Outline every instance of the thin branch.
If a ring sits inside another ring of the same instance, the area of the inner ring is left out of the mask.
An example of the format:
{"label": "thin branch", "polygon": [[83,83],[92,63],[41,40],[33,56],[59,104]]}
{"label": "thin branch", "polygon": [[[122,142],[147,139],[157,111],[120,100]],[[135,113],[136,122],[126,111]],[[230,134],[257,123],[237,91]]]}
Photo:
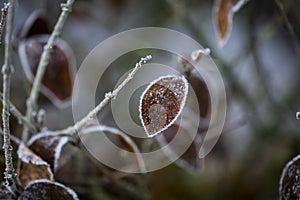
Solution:
{"label": "thin branch", "polygon": [[[63,27],[68,16],[71,11],[74,0],[67,0],[66,4],[61,4],[62,10],[61,14],[47,43],[44,47],[44,49],[39,62],[38,68],[36,74],[31,91],[29,98],[27,100],[27,109],[26,116],[29,121],[30,121],[32,112],[36,110],[37,108],[37,102],[38,96],[40,89],[42,80],[47,66],[49,62],[50,54],[52,51],[53,46],[56,38],[61,34]],[[28,128],[24,127],[22,135],[22,142],[26,142],[28,138]]]}
{"label": "thin branch", "polygon": [[295,48],[298,55],[300,56],[300,43],[293,27],[288,19],[288,18],[285,11],[284,7],[281,1],[279,0],[275,0],[276,4],[278,7],[280,11],[289,33],[291,35],[292,39],[294,42]]}
{"label": "thin branch", "polygon": [[9,5],[10,4],[4,3],[4,5],[2,9],[1,10],[2,13],[0,23],[0,45],[1,43],[2,38],[1,40],[2,37],[2,34],[6,19],[8,11]]}
{"label": "thin branch", "polygon": [[2,112],[3,130],[4,142],[3,146],[5,157],[5,163],[6,169],[5,167],[4,177],[6,181],[6,185],[12,188],[15,188],[15,176],[16,176],[12,158],[12,153],[13,147],[12,149],[10,138],[9,115],[9,104],[8,104],[10,93],[10,84],[11,74],[13,71],[11,60],[12,46],[12,36],[14,20],[15,2],[14,0],[10,0],[9,3],[8,13],[7,20],[8,20],[6,28],[5,43],[5,47],[4,64],[2,68],[3,80],[3,107]]}
{"label": "thin branch", "polygon": [[79,129],[80,130],[83,127],[89,122],[97,116],[97,115],[103,108],[105,106],[113,99],[117,96],[120,90],[132,79],[135,74],[142,66],[144,64],[153,57],[150,55],[149,55],[144,58],[141,58],[139,62],[137,63],[136,64],[132,71],[131,71],[122,83],[114,90],[105,94],[105,98],[96,106],[96,108],[89,112],[84,118],[77,122],[72,126],[60,131],[56,131],[60,134],[68,134],[75,135]]}
{"label": "thin branch", "polygon": [[[33,132],[37,132],[37,130],[35,126],[24,116],[22,114],[15,106],[13,103],[8,100],[7,103],[9,105],[9,109],[12,114],[20,121],[18,122],[28,127],[29,130]],[[0,93],[0,99],[3,103],[3,95],[4,94]]]}

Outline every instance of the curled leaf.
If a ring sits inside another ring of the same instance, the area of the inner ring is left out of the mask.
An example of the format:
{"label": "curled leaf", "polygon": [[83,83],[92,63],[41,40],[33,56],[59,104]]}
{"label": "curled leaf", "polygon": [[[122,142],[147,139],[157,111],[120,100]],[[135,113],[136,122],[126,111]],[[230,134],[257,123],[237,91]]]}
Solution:
{"label": "curled leaf", "polygon": [[236,12],[241,8],[243,4],[244,4],[249,0],[217,0],[216,5],[215,3],[214,21],[218,36],[218,42],[221,47],[223,47],[228,39],[231,32],[232,26],[232,21],[234,12]]}
{"label": "curled leaf", "polygon": [[144,161],[140,154],[139,150],[137,146],[133,140],[121,131],[115,128],[102,125],[95,125],[88,127],[81,130],[80,137],[83,143],[92,154],[99,160],[100,160],[109,167],[117,169],[120,171],[137,171],[144,172],[146,171]]}
{"label": "curled leaf", "polygon": [[55,172],[57,168],[59,159],[61,154],[61,151],[65,144],[66,144],[70,141],[70,137],[64,136],[60,136],[55,133],[51,132],[43,132],[33,136],[28,142],[29,148],[43,159],[49,163],[53,172]]}
{"label": "curled leaf", "polygon": [[140,99],[140,103],[139,107],[140,117],[143,127],[149,138],[156,135],[166,129],[173,124],[180,114],[185,104],[186,99],[188,91],[188,85],[187,81],[184,76],[169,75],[160,77],[152,82],[146,89],[143,93]]}
{"label": "curled leaf", "polygon": [[23,144],[22,143],[19,147],[19,148],[17,153],[20,160],[20,167],[17,178],[19,183],[22,187],[26,187],[26,186],[34,181],[42,179],[47,179],[51,181],[53,181],[53,174],[48,163],[44,161]]}
{"label": "curled leaf", "polygon": [[48,200],[78,200],[77,194],[71,189],[69,188],[64,185],[57,182],[53,182],[46,180],[39,180],[33,182],[26,187],[21,194],[18,199],[21,200],[35,200],[39,199]]}
{"label": "curled leaf", "polygon": [[[56,39],[55,43],[51,52],[49,62],[46,68],[42,83],[41,92],[55,105],[60,108],[64,108],[70,104],[70,98],[72,94],[73,81],[75,73],[75,58],[73,52],[65,41],[61,39]],[[26,75],[28,79],[32,82],[36,73],[40,58],[43,51],[43,46],[48,42],[49,35],[37,35],[29,38],[21,42],[19,46],[19,53],[20,59]]]}
{"label": "curled leaf", "polygon": [[280,199],[284,200],[289,199],[300,199],[300,155],[297,155],[297,156],[287,163],[283,170],[282,174],[281,174],[279,190],[280,195]]}

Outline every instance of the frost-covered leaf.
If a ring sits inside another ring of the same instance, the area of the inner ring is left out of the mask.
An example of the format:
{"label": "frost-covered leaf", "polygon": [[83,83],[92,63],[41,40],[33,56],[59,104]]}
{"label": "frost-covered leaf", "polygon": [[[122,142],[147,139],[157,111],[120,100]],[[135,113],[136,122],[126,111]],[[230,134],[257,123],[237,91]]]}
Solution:
{"label": "frost-covered leaf", "polygon": [[57,168],[59,159],[61,154],[61,151],[65,144],[66,144],[70,141],[70,137],[64,136],[60,136],[55,133],[51,132],[43,132],[35,135],[29,140],[28,145],[30,149],[38,155],[44,160],[49,163],[53,172],[55,172]]}
{"label": "frost-covered leaf", "polygon": [[[75,73],[75,58],[72,50],[64,40],[57,38],[51,52],[49,62],[46,68],[42,83],[41,92],[55,105],[60,108],[64,108],[70,104],[70,98],[72,94],[73,81]],[[23,68],[28,79],[32,82],[36,73],[43,47],[47,42],[49,38],[49,35],[37,35],[29,38],[20,42],[19,49],[19,55]]]}
{"label": "frost-covered leaf", "polygon": [[40,10],[34,10],[26,20],[22,27],[20,34],[20,37],[21,39],[28,38],[31,36],[41,34],[46,34],[51,32],[47,21],[44,13]]}
{"label": "frost-covered leaf", "polygon": [[39,180],[33,182],[25,188],[19,197],[18,200],[37,200],[41,199],[46,200],[78,200],[77,194],[71,189],[62,184],[61,184],[57,182],[53,182],[46,180]]}
{"label": "frost-covered leaf", "polygon": [[18,156],[20,160],[20,168],[17,177],[19,184],[23,187],[25,187],[32,182],[38,180],[43,179],[47,179],[51,181],[53,181],[53,174],[50,168],[50,165],[39,157],[23,144],[21,144],[18,149]]}
{"label": "frost-covered leaf", "polygon": [[169,75],[160,77],[149,84],[149,85],[143,93],[141,97],[140,102],[139,109],[141,122],[144,129],[148,136],[148,137],[152,137],[165,130],[171,125],[173,124],[180,114],[185,104],[186,99],[188,91],[188,85],[187,81],[184,76]]}
{"label": "frost-covered leaf", "polygon": [[102,125],[92,125],[94,126],[87,127],[81,130],[80,136],[83,143],[97,159],[97,155],[102,155],[101,159],[107,159],[108,162],[106,163],[109,167],[113,168],[114,167],[122,171],[127,171],[138,170],[141,172],[145,172],[145,166],[144,161],[137,146],[133,140],[120,130],[115,128]]}
{"label": "frost-covered leaf", "polygon": [[297,155],[297,156],[287,163],[283,170],[282,174],[281,174],[279,190],[280,195],[280,199],[284,200],[293,199],[300,199],[300,155]]}
{"label": "frost-covered leaf", "polygon": [[[189,132],[188,128],[183,127],[179,128],[179,125],[175,123],[171,127],[164,131],[157,138],[157,139],[162,147],[168,145],[168,148],[162,148],[167,156],[169,156],[172,160],[176,160],[174,163],[181,167],[192,172],[200,171],[202,163],[198,156],[201,145],[201,138],[199,134],[194,135]],[[187,144],[191,144],[188,147],[183,147]],[[183,152],[182,148],[185,148]]]}
{"label": "frost-covered leaf", "polygon": [[232,21],[234,13],[235,12],[236,12],[240,9],[242,5],[246,3],[249,0],[217,0],[215,6],[214,17],[214,21],[218,36],[218,42],[221,47],[223,47],[228,39],[231,32],[232,26]]}
{"label": "frost-covered leaf", "polygon": [[44,34],[50,34],[51,32],[48,21],[47,20],[44,12],[40,10],[34,10],[27,18],[26,16],[24,23],[20,24],[20,27],[17,28],[17,30],[13,36],[13,47],[17,49],[19,45],[20,41],[21,41],[35,35]]}

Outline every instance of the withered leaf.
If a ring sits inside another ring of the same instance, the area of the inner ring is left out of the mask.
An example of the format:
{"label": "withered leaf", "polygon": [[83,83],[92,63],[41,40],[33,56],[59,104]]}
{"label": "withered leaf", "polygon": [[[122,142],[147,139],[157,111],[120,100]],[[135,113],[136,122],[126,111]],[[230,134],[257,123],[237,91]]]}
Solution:
{"label": "withered leaf", "polygon": [[235,11],[236,12],[240,9],[242,5],[246,3],[249,0],[217,0],[215,5],[214,12],[214,21],[218,36],[218,42],[221,47],[223,47],[227,41],[231,32],[232,26],[232,22],[233,16]]}
{"label": "withered leaf", "polygon": [[297,155],[297,156],[287,163],[283,170],[282,175],[281,173],[280,184],[279,192],[280,194],[280,199],[284,200],[289,199],[300,199],[300,155]]}
{"label": "withered leaf", "polygon": [[20,39],[28,38],[31,36],[41,34],[47,34],[51,32],[50,29],[49,25],[47,21],[44,13],[40,10],[34,10],[26,20],[22,27],[20,35]]}
{"label": "withered leaf", "polygon": [[206,117],[209,115],[210,111],[211,102],[210,101],[210,96],[209,91],[206,84],[204,80],[197,76],[191,73],[187,78],[187,79],[194,91],[197,97],[199,108],[201,118],[202,117]]}
{"label": "withered leaf", "polygon": [[51,132],[43,132],[35,135],[29,140],[28,145],[30,149],[38,155],[44,160],[49,163],[53,172],[55,172],[57,168],[59,159],[61,154],[61,151],[65,144],[66,144],[70,141],[70,137],[64,136],[60,136],[55,133]]}
{"label": "withered leaf", "polygon": [[[145,164],[143,159],[140,154],[138,147],[132,139],[124,133],[118,129],[112,127],[101,125],[94,125],[85,128],[81,130],[80,136],[83,143],[91,152],[93,154],[101,155],[100,154],[109,156],[110,163],[114,163],[116,167],[121,167],[120,171],[127,171],[138,170],[141,172],[145,172]],[[112,167],[111,165],[107,167]]]}
{"label": "withered leaf", "polygon": [[[49,62],[46,68],[42,83],[41,92],[55,105],[60,108],[64,108],[70,104],[70,98],[72,94],[73,81],[75,73],[75,58],[72,50],[64,40],[57,38],[51,52]],[[41,55],[43,50],[43,46],[48,42],[49,35],[36,35],[20,42],[19,49],[19,55],[23,68],[28,79],[32,82],[35,76]]]}
{"label": "withered leaf", "polygon": [[71,189],[62,184],[57,182],[53,182],[46,180],[39,180],[33,182],[25,188],[21,194],[18,199],[21,200],[35,200],[39,199],[48,200],[78,200],[77,194]]}
{"label": "withered leaf", "polygon": [[[157,137],[159,144],[163,147],[167,145],[169,146],[166,148],[162,148],[167,156],[169,156],[171,160],[176,160],[175,162],[178,166],[183,168],[191,172],[196,172],[200,170],[202,166],[202,162],[198,156],[199,150],[201,146],[201,138],[199,134],[196,134],[194,138],[187,128],[181,127],[179,130],[179,125],[176,123],[170,127],[166,130],[162,132],[162,134]],[[190,144],[183,152],[183,148],[188,144]]]}
{"label": "withered leaf", "polygon": [[140,118],[143,127],[148,137],[152,137],[156,135],[166,129],[173,124],[180,114],[185,104],[186,99],[188,91],[188,85],[187,81],[184,76],[169,75],[167,76],[162,76],[150,83],[141,96],[139,108]]}
{"label": "withered leaf", "polygon": [[51,181],[53,181],[53,174],[48,163],[44,161],[23,144],[21,144],[18,149],[18,156],[20,160],[20,168],[18,173],[17,174],[17,178],[19,183],[22,187],[26,187],[26,186],[34,181],[42,179],[47,179]]}

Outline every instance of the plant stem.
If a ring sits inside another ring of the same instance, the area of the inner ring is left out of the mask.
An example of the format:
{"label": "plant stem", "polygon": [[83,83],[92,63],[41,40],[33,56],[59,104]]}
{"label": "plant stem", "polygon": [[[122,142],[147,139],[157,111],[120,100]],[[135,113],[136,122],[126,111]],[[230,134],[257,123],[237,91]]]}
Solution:
{"label": "plant stem", "polygon": [[13,68],[11,63],[12,43],[12,37],[14,18],[15,0],[10,0],[9,3],[6,31],[5,40],[5,45],[4,64],[2,68],[3,80],[3,107],[2,111],[3,131],[4,142],[3,146],[5,157],[5,163],[6,169],[5,167],[4,177],[6,181],[6,186],[15,186],[15,172],[13,164],[12,155],[12,148],[10,138],[9,115],[9,104],[8,104],[10,93],[10,83],[11,73],[13,72]]}
{"label": "plant stem", "polygon": [[144,64],[153,57],[150,55],[149,55],[144,58],[141,58],[139,62],[137,63],[133,69],[124,80],[117,88],[112,91],[105,94],[105,98],[91,111],[87,114],[84,118],[77,122],[72,126],[60,131],[56,131],[60,134],[69,134],[73,135],[77,133],[77,131],[81,129],[83,127],[90,121],[96,117],[96,116],[103,108],[105,106],[113,99],[114,99],[122,88],[132,79],[135,74],[141,67]]}
{"label": "plant stem", "polygon": [[[15,106],[13,103],[8,100],[7,103],[9,105],[9,109],[12,114],[18,119],[20,123],[28,127],[29,130],[35,133],[36,131],[37,133],[37,130],[35,126],[24,116],[22,114]],[[0,99],[2,102],[3,104],[3,95],[4,94],[0,93]]]}
{"label": "plant stem", "polygon": [[8,11],[9,5],[10,4],[4,3],[4,5],[2,9],[1,10],[2,13],[0,23],[0,45],[1,43],[2,34],[6,19]]}
{"label": "plant stem", "polygon": [[[66,4],[61,4],[62,10],[61,14],[47,43],[44,47],[39,63],[36,74],[30,94],[29,98],[27,100],[27,106],[26,117],[29,121],[31,118],[31,113],[37,109],[37,102],[38,96],[40,89],[42,80],[47,66],[49,62],[50,54],[52,50],[55,40],[61,33],[66,20],[68,15],[71,11],[74,0],[67,0]],[[24,126],[22,136],[22,141],[25,142],[28,140],[28,128]]]}

